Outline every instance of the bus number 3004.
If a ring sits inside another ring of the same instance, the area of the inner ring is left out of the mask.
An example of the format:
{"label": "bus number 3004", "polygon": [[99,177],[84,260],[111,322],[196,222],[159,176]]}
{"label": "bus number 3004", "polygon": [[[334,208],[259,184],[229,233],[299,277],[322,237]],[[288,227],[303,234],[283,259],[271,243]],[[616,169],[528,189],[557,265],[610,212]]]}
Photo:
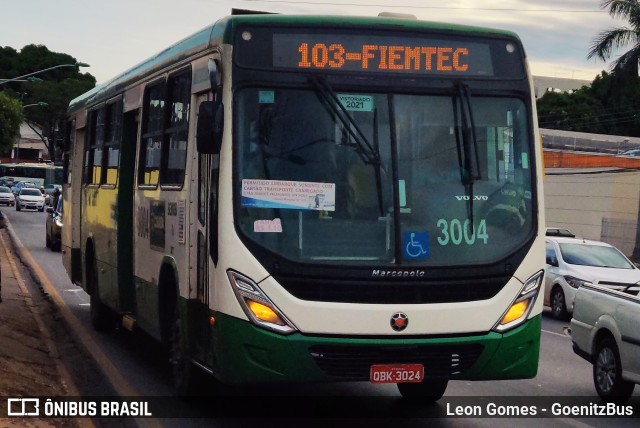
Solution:
{"label": "bus number 3004", "polygon": [[477,227],[470,227],[470,220],[466,218],[463,222],[458,219],[448,220],[444,219],[440,219],[436,222],[440,232],[437,238],[437,242],[443,246],[452,244],[457,245],[465,244],[468,245],[473,245],[478,241],[482,241],[482,243],[487,244],[489,238],[487,232],[486,223],[486,219],[481,219]]}

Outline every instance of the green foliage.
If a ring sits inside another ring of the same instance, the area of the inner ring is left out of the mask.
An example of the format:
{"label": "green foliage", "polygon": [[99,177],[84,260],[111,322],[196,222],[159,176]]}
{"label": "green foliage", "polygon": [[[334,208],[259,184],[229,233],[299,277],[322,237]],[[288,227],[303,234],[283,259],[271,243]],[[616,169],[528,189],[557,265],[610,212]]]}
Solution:
{"label": "green foliage", "polygon": [[0,92],[0,154],[7,156],[9,154],[16,140],[19,136],[20,125],[22,121],[22,106],[18,101]]}
{"label": "green foliage", "polygon": [[[78,67],[62,67],[33,76],[42,80],[29,82],[9,82],[0,86],[0,92],[20,101],[22,105],[44,103],[48,106],[32,106],[23,110],[24,117],[27,122],[43,130],[41,137],[47,147],[51,160],[60,159],[60,150],[66,127],[66,111],[69,103],[72,99],[93,88],[97,82],[90,73],[80,73]],[[63,64],[74,64],[78,60],[67,54],[48,51],[47,46],[31,44],[24,47],[19,52],[10,47],[0,47],[0,79],[7,79],[28,74]]]}
{"label": "green foliage", "polygon": [[580,132],[640,137],[640,103],[640,80],[636,77],[616,75],[603,72],[593,80],[591,86],[585,86],[571,93],[547,93],[537,101],[538,119],[540,128],[546,128]]}

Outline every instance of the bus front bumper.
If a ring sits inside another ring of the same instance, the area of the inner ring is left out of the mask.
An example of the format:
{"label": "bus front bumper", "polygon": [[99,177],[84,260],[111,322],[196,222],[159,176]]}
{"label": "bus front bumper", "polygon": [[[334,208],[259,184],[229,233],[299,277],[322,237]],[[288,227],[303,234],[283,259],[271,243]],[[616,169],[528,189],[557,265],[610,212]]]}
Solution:
{"label": "bus front bumper", "polygon": [[371,364],[388,364],[419,363],[424,364],[424,378],[445,378],[455,380],[489,380],[534,378],[537,373],[540,346],[541,314],[514,329],[503,334],[494,332],[466,336],[444,337],[408,337],[404,338],[368,337],[347,338],[343,337],[308,336],[298,333],[284,336],[258,328],[246,321],[216,313],[216,322],[211,332],[213,373],[224,383],[237,384],[272,382],[313,382],[368,381]]}

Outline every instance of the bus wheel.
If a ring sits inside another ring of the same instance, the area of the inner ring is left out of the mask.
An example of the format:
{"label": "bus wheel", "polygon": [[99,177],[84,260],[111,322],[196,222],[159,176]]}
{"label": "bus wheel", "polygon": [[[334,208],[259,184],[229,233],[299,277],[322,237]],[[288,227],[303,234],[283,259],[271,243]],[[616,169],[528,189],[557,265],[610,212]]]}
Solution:
{"label": "bus wheel", "polygon": [[183,397],[187,397],[193,395],[194,391],[194,368],[192,363],[185,348],[185,342],[181,327],[181,319],[177,306],[174,311],[173,322],[171,328],[170,351],[170,360],[172,372],[173,386],[176,395]]}
{"label": "bus wheel", "polygon": [[421,382],[419,383],[398,383],[397,386],[399,391],[403,398],[427,403],[435,402],[443,396],[448,384],[448,380],[435,379]]}
{"label": "bus wheel", "polygon": [[91,288],[90,299],[90,317],[93,328],[97,331],[105,331],[110,330],[113,326],[113,317],[111,311],[102,302],[99,295],[99,287],[96,278],[95,269],[91,268],[87,270],[88,281]]}

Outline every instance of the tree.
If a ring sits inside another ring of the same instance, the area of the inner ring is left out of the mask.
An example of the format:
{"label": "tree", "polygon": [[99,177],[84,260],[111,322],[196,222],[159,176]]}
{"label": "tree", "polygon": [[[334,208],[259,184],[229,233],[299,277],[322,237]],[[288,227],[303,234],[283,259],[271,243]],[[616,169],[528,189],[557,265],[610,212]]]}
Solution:
{"label": "tree", "polygon": [[66,126],[66,113],[70,101],[79,95],[89,90],[95,86],[95,80],[92,76],[88,79],[81,75],[65,78],[55,82],[47,80],[32,84],[32,93],[23,100],[25,104],[33,102],[46,102],[48,106],[25,109],[25,117],[28,124],[37,124],[42,130],[41,138],[49,151],[50,159],[55,160],[60,159],[61,142],[65,134]]}
{"label": "tree", "polygon": [[597,57],[604,61],[608,61],[610,59],[614,49],[624,48],[630,45],[630,49],[621,55],[618,59],[613,62],[612,67],[613,74],[622,77],[635,77],[637,80],[638,72],[638,62],[640,58],[640,2],[637,0],[603,0],[600,6],[603,9],[608,9],[609,13],[612,18],[618,18],[623,19],[629,22],[630,26],[614,28],[600,32],[594,40],[591,49],[588,53],[587,58]]}
{"label": "tree", "polygon": [[[0,86],[0,90],[6,94],[21,101],[25,105],[45,102],[47,106],[24,109],[24,118],[27,124],[33,129],[37,127],[43,131],[38,134],[48,150],[50,159],[54,161],[60,159],[60,147],[66,130],[66,111],[69,103],[72,99],[93,88],[96,82],[94,77],[87,73],[83,74],[79,72],[78,68],[68,67],[54,69],[37,75],[40,80],[36,82],[10,82]],[[67,54],[48,51],[46,46],[32,44],[24,47],[19,52],[9,47],[0,48],[0,76],[4,78],[23,75],[63,64],[73,64],[78,60]]]}
{"label": "tree", "polygon": [[597,133],[603,133],[604,129],[600,122],[599,117],[602,107],[601,101],[592,95],[588,87],[584,87],[572,93],[565,93],[547,92],[537,101],[539,125],[542,128],[558,129],[570,131]]}
{"label": "tree", "polygon": [[22,121],[22,107],[19,101],[0,92],[0,154],[7,155],[9,154],[17,138],[19,137],[20,125]]}
{"label": "tree", "polygon": [[640,82],[636,79],[622,79],[603,71],[600,75],[595,78],[590,86],[585,86],[571,93],[547,93],[537,100],[538,120],[541,128],[557,129],[571,131],[640,137]]}

